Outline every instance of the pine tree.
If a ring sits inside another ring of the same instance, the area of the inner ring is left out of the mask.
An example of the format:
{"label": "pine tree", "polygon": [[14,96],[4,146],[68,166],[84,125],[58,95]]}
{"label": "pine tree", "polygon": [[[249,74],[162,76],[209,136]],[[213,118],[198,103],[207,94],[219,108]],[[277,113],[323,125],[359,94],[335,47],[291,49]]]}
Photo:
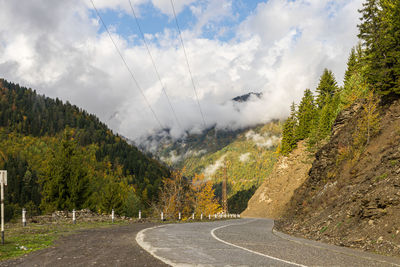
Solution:
{"label": "pine tree", "polygon": [[317,94],[317,104],[320,109],[324,108],[323,107],[326,103],[325,101],[331,97],[337,92],[338,88],[335,78],[332,72],[332,71],[329,70],[325,68],[320,80],[319,84],[316,90]]}
{"label": "pine tree", "polygon": [[347,69],[345,73],[344,80],[344,85],[348,84],[349,81],[351,77],[354,73],[357,67],[357,57],[355,48],[352,48],[348,60],[347,65]]}
{"label": "pine tree", "polygon": [[66,129],[62,144],[59,150],[54,152],[53,159],[51,160],[47,175],[42,182],[43,189],[42,192],[42,201],[41,206],[44,211],[64,210],[71,210],[75,208],[82,208],[88,197],[88,188],[89,180],[88,173],[82,165],[83,157],[77,150],[76,143],[71,138],[71,133],[69,129]]}
{"label": "pine tree", "polygon": [[365,73],[367,80],[371,87],[377,90],[377,93],[384,96],[400,94],[400,2],[389,0],[369,0],[363,4],[363,9],[358,11],[362,14],[361,23],[359,26],[359,37],[363,42],[365,53],[363,60],[366,66]]}
{"label": "pine tree", "polygon": [[291,151],[297,147],[296,132],[297,121],[296,114],[296,108],[294,103],[292,103],[291,108],[291,113],[290,117],[286,120],[283,126],[282,138],[281,145],[280,153],[284,155],[288,155]]}
{"label": "pine tree", "polygon": [[298,124],[296,128],[296,140],[303,140],[308,137],[309,134],[311,130],[312,125],[316,115],[316,107],[314,103],[314,97],[310,89],[306,89],[304,93],[304,95],[299,105],[297,114]]}

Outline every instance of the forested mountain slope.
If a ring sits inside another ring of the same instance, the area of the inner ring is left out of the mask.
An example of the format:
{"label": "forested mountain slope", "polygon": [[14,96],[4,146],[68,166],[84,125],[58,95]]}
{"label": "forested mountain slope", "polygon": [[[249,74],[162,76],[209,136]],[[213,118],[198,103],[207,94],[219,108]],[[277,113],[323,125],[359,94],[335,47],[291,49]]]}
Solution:
{"label": "forested mountain slope", "polygon": [[[32,211],[36,213],[58,209],[67,209],[87,207],[98,211],[109,212],[113,207],[120,213],[133,213],[132,207],[135,203],[135,209],[148,207],[152,201],[157,199],[162,178],[169,176],[169,170],[158,162],[144,155],[135,147],[129,144],[121,137],[113,134],[111,130],[96,117],[69,103],[64,103],[58,99],[54,100],[38,94],[34,91],[0,79],[0,168],[8,170],[9,182],[6,193],[6,201],[8,209],[8,217],[12,217],[13,213],[19,214],[20,208],[29,206]],[[129,206],[127,201],[131,202]]]}

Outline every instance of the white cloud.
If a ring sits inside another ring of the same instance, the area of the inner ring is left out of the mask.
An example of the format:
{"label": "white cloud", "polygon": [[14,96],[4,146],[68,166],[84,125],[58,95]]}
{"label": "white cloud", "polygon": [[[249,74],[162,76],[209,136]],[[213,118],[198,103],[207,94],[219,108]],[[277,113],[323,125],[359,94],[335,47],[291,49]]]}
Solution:
{"label": "white cloud", "polygon": [[239,157],[239,161],[243,162],[247,162],[249,160],[251,153],[249,152],[247,153],[241,154]]}
{"label": "white cloud", "polygon": [[[184,32],[184,39],[195,82],[208,127],[215,124],[220,128],[237,128],[267,121],[273,118],[280,118],[288,114],[290,102],[300,100],[305,88],[315,88],[324,67],[332,69],[340,83],[342,79],[349,51],[356,42],[358,15],[357,10],[361,5],[362,0],[337,0],[332,8],[332,1],[309,0],[295,1],[270,0],[259,4],[257,8],[244,22],[237,26],[236,37],[231,41],[210,40],[199,37],[202,32],[222,18],[232,16],[231,0],[209,0],[200,5],[194,0],[175,0],[177,11],[182,11],[185,6],[191,7],[198,19],[197,24]],[[0,1],[0,77],[34,88],[41,93],[69,101],[98,115],[100,119],[125,136],[134,140],[160,129],[106,34],[97,34],[101,25],[90,16],[90,2],[77,0],[65,1],[38,0],[28,1],[23,5],[15,1]],[[174,137],[179,137],[185,130],[200,131],[202,124],[185,61],[175,29],[171,28],[155,35],[147,34],[150,48],[169,96],[182,126],[178,127],[172,115],[144,46],[130,46],[128,41],[113,32],[113,36],[163,126],[169,126]],[[127,13],[127,0],[94,0],[99,9],[109,8]],[[263,91],[263,97],[240,104],[240,109],[228,99],[250,91]],[[169,0],[152,0],[153,4],[165,14],[171,15]],[[136,7],[151,0],[134,0]]]}
{"label": "white cloud", "polygon": [[224,158],[225,160],[226,155],[224,155],[213,163],[204,168],[204,173],[205,179],[209,180],[214,175],[216,171],[222,167],[223,167],[224,163]]}
{"label": "white cloud", "polygon": [[269,149],[270,148],[273,146],[277,145],[280,139],[279,137],[275,136],[270,136],[269,134],[265,135],[263,135],[256,133],[252,130],[249,130],[245,135],[246,139],[248,140],[252,140],[255,145],[259,147],[265,147]]}

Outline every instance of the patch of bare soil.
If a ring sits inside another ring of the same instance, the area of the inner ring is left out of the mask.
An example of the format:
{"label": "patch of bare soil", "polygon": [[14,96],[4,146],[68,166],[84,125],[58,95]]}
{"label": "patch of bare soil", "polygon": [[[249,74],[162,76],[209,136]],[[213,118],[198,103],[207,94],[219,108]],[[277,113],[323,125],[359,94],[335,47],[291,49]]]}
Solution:
{"label": "patch of bare soil", "polygon": [[257,190],[248,203],[248,206],[241,216],[246,217],[279,218],[284,212],[286,204],[289,202],[295,190],[307,179],[309,170],[310,170],[314,156],[306,151],[306,148],[304,142],[300,142],[297,149],[296,149],[287,157],[281,157],[275,166],[271,174],[261,186]]}
{"label": "patch of bare soil", "polygon": [[317,154],[308,178],[302,186],[297,189],[290,202],[284,218],[275,223],[278,229],[287,233],[312,239],[319,240],[339,245],[358,248],[379,253],[396,256],[400,256],[400,100],[390,106],[382,108],[381,112],[380,133],[372,139],[357,161],[343,158],[343,151],[347,150],[352,142],[352,137],[360,112],[360,106],[355,105],[341,114],[336,121],[332,138]]}
{"label": "patch of bare soil", "polygon": [[152,256],[142,249],[135,241],[136,235],[140,230],[157,225],[153,223],[135,223],[125,226],[119,226],[107,228],[84,230],[72,235],[65,236],[58,240],[54,246],[49,248],[28,254],[18,259],[0,262],[0,266],[168,266]]}

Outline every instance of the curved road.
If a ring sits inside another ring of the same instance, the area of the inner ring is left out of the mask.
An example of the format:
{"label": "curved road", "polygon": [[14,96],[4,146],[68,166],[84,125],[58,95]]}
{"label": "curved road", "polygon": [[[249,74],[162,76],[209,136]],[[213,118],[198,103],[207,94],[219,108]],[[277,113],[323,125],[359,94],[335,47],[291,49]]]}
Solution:
{"label": "curved road", "polygon": [[172,266],[364,266],[400,266],[400,259],[371,254],[355,250],[292,237],[273,231],[273,220],[263,219],[242,219],[201,223],[169,224],[143,230],[137,234],[136,242],[155,257]]}

